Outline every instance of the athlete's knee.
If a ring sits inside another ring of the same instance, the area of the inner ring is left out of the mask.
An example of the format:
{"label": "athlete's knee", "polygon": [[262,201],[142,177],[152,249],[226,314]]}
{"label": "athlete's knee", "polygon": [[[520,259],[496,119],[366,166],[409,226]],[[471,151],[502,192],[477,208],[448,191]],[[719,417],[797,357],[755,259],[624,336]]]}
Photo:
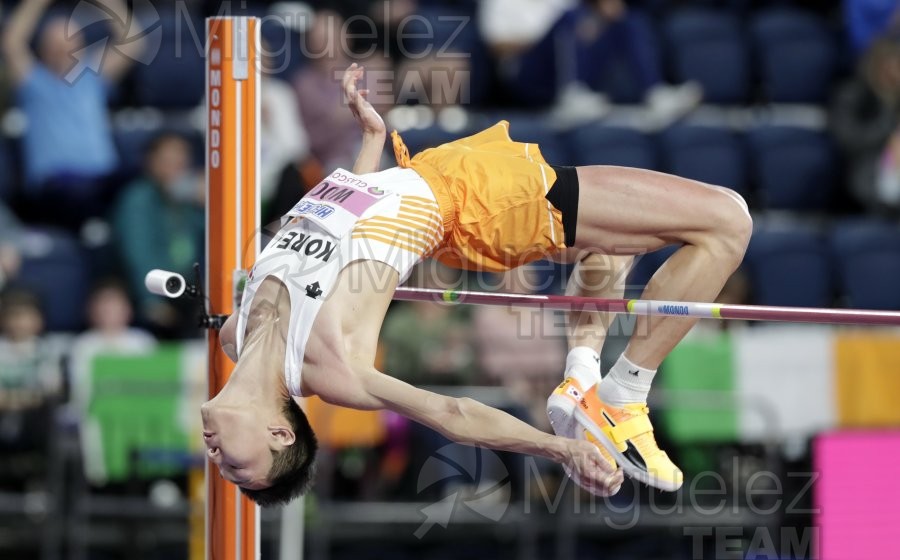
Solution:
{"label": "athlete's knee", "polygon": [[717,187],[723,194],[727,196],[735,202],[742,210],[744,214],[746,214],[747,218],[750,218],[750,214],[748,205],[746,201],[742,195],[732,189],[725,187]]}
{"label": "athlete's knee", "polygon": [[753,224],[746,202],[741,195],[734,191],[723,187],[716,187],[721,194],[710,209],[714,216],[714,230],[716,241],[729,256],[733,256],[739,260],[742,259],[750,240],[752,234]]}

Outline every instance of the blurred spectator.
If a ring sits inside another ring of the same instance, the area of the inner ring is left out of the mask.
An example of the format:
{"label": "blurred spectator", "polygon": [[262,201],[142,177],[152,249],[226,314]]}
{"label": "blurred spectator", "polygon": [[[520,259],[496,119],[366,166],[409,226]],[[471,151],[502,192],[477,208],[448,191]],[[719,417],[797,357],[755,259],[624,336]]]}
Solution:
{"label": "blurred spectator", "polygon": [[472,355],[468,330],[468,321],[462,308],[439,303],[425,302],[408,302],[395,307],[386,319],[382,333],[382,340],[385,347],[384,361],[386,372],[409,383],[420,384],[455,385],[467,384],[472,381]]}
{"label": "blurred spectator", "polygon": [[400,44],[398,37],[398,25],[415,13],[419,2],[415,0],[315,0],[309,3],[316,9],[332,11],[338,14],[342,21],[346,21],[347,45],[353,52],[361,53],[373,48],[384,48],[390,57],[399,58],[398,48]]}
{"label": "blurred spectator", "polygon": [[876,168],[875,188],[879,202],[886,208],[890,208],[894,214],[900,209],[900,126],[891,135],[881,155]]}
{"label": "blurred spectator", "polygon": [[900,125],[900,43],[885,39],[874,43],[862,60],[857,77],[840,88],[836,95],[832,110],[831,121],[834,134],[848,160],[850,176],[849,183],[852,195],[872,212],[896,214],[900,208],[900,162],[898,158],[897,130]]}
{"label": "blurred spectator", "polygon": [[[382,329],[383,363],[385,370],[395,377],[414,384],[459,385],[473,382],[471,339],[468,331],[469,317],[465,307],[428,302],[408,302],[397,304],[390,309]],[[460,271],[448,268],[435,261],[425,261],[414,268],[407,285],[430,289],[447,289],[452,286],[458,287],[462,277]]]}
{"label": "blurred spectator", "polygon": [[[475,306],[472,311],[471,336],[475,346],[477,367],[480,373],[507,388],[514,399],[529,410],[531,422],[545,429],[549,429],[545,409],[547,396],[554,386],[562,381],[562,372],[566,358],[565,325],[563,315],[540,309],[496,306]],[[505,293],[534,293],[538,280],[532,268],[522,267],[505,273],[497,289]]]}
{"label": "blurred spectator", "polygon": [[[751,282],[744,268],[739,268],[729,278],[713,303],[725,305],[744,305],[753,304]],[[734,332],[748,327],[749,321],[733,320],[700,321],[692,328],[688,335],[691,338],[716,336],[725,331]]]}
{"label": "blurred spectator", "polygon": [[100,354],[138,354],[152,351],[156,345],[155,338],[144,330],[131,327],[133,316],[133,310],[124,286],[116,280],[108,280],[97,284],[87,302],[87,312],[89,329],[75,338],[70,351],[70,384],[73,401],[82,402],[89,376],[89,369],[93,358]]}
{"label": "blurred spectator", "polygon": [[[663,82],[660,59],[652,27],[647,18],[637,11],[628,8],[623,0],[594,0],[583,7],[577,0],[484,0],[479,4],[481,33],[494,54],[499,75],[508,93],[526,106],[546,106],[557,102],[559,106],[585,118],[602,116],[607,98],[591,94],[580,85],[584,84],[595,91],[609,94],[618,102],[644,101],[652,112],[662,121],[669,121],[682,115],[700,102],[703,94],[698,85],[690,83],[672,87]],[[634,91],[624,98],[616,91],[608,91],[612,81],[622,81],[634,82]]]}
{"label": "blurred spectator", "polygon": [[[656,118],[663,124],[681,116],[698,105],[702,98],[702,90],[698,84],[690,82],[678,85],[668,85],[663,80],[662,67],[658,42],[651,23],[645,14],[627,6],[625,0],[591,0],[592,10],[582,10],[576,25],[577,79],[595,91],[606,93],[616,102],[623,103],[643,102]],[[630,87],[622,87],[624,82]]]}
{"label": "blurred spectator", "polygon": [[[387,69],[390,63],[386,57],[376,52],[364,60],[353,56],[349,42],[343,31],[344,19],[336,13],[326,10],[316,12],[311,26],[306,34],[304,51],[311,61],[299,71],[294,82],[300,106],[300,112],[310,140],[310,151],[327,172],[339,167],[351,169],[361,140],[359,128],[344,100],[341,78],[345,69],[354,61],[366,65],[368,78],[378,80],[378,88],[373,94],[381,91],[385,88],[384,74],[378,79],[379,72]],[[384,94],[372,96],[384,98]],[[373,105],[378,101],[374,98]]]}
{"label": "blurred spectator", "polygon": [[[20,290],[9,290],[0,297],[0,366],[0,410],[23,410],[40,406],[45,400],[58,394],[61,389],[61,353],[55,345],[47,342],[42,335],[44,327],[43,315],[37,298],[29,292]],[[7,432],[13,429],[7,424],[9,418],[5,417],[0,429],[0,438],[9,439]]]}
{"label": "blurred spectator", "polygon": [[574,77],[574,67],[562,67],[563,60],[560,54],[566,50],[565,44],[571,45],[571,27],[574,16],[572,10],[577,4],[577,0],[482,0],[479,4],[478,22],[482,38],[492,53],[498,77],[512,99],[527,106],[546,106],[552,104],[563,85]]}
{"label": "blurred spectator", "polygon": [[109,19],[112,33],[109,40],[85,47],[82,33],[70,31],[67,18],[56,16],[47,19],[37,40],[38,59],[34,57],[28,42],[52,0],[28,0],[20,2],[6,23],[2,43],[4,56],[17,91],[18,102],[28,121],[23,141],[23,160],[27,186],[25,194],[29,212],[34,218],[74,227],[79,225],[86,217],[98,215],[103,211],[105,181],[117,167],[117,156],[111,134],[106,104],[110,87],[120,79],[143,47],[143,39],[139,37],[125,39],[131,15],[122,0],[103,0],[104,5],[119,16]]}
{"label": "blurred spectator", "polygon": [[[426,56],[409,58],[397,64],[397,69],[394,75],[395,93],[394,105],[423,105],[435,110],[450,106],[456,106],[471,102],[471,79],[472,73],[471,56],[460,56],[460,51],[446,43],[446,38],[433,39],[432,52]],[[380,112],[386,110],[385,105],[390,98],[383,96],[373,96],[373,102],[381,104]],[[419,52],[425,52],[426,46],[418,46]],[[481,87],[480,83],[474,87]]]}
{"label": "blurred spectator", "polygon": [[479,55],[471,40],[477,33],[471,32],[469,12],[454,6],[458,2],[403,0],[342,0],[335,2],[314,2],[323,9],[334,10],[345,24],[346,37],[333,36],[353,54],[351,58],[367,68],[368,86],[371,90],[369,100],[380,113],[396,105],[419,104],[435,108],[470,101],[470,60]]}
{"label": "blurred spectator", "polygon": [[[298,102],[295,91],[288,84],[272,75],[276,68],[270,45],[263,40],[263,66],[261,90],[261,109],[260,188],[261,197],[264,206],[270,203],[274,197],[283,173],[288,166],[305,160],[309,156],[310,142],[298,109]],[[300,199],[299,175],[295,199]]]}
{"label": "blurred spectator", "polygon": [[4,203],[0,202],[0,290],[4,287],[7,282],[15,278],[21,266],[21,258],[19,247],[23,231],[22,226],[18,219]]}
{"label": "blurred spectator", "polygon": [[150,294],[144,286],[144,277],[149,270],[159,268],[190,275],[193,263],[201,259],[204,240],[205,215],[203,210],[204,198],[202,178],[191,167],[191,147],[187,140],[178,134],[166,132],[159,135],[148,146],[145,157],[145,170],[143,175],[124,188],[113,210],[112,222],[131,295],[138,304],[138,316],[156,329],[171,335],[182,331],[190,320],[186,309],[178,308],[178,303]]}
{"label": "blurred spectator", "polygon": [[856,56],[864,53],[876,39],[885,34],[893,34],[900,30],[900,3],[896,0],[844,0],[844,19],[847,25],[851,48]]}

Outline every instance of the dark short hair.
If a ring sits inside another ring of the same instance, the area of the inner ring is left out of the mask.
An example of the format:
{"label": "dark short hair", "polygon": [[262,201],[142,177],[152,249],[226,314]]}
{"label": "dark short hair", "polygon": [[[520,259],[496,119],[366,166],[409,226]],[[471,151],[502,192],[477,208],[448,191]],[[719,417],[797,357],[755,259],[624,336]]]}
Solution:
{"label": "dark short hair", "polygon": [[6,288],[0,295],[0,316],[6,315],[14,310],[23,309],[32,309],[43,315],[43,310],[40,299],[35,293],[23,287],[14,286]]}
{"label": "dark short hair", "polygon": [[164,129],[154,134],[143,146],[143,152],[145,161],[150,157],[156,154],[159,149],[170,142],[178,142],[186,146],[189,152],[193,157],[193,148],[190,139],[186,134],[174,129]]}
{"label": "dark short hair", "polygon": [[272,451],[273,463],[266,478],[272,483],[269,487],[259,490],[240,489],[246,496],[261,506],[285,505],[294,499],[306,493],[311,485],[315,470],[315,458],[318,446],[316,437],[305,414],[291,396],[284,400],[282,411],[289,421],[295,435],[295,440],[293,444],[279,451]]}
{"label": "dark short hair", "polygon": [[124,282],[119,278],[112,276],[108,276],[100,279],[93,284],[90,292],[89,299],[93,299],[102,293],[111,292],[117,292],[122,295],[127,299],[128,297],[128,289]]}

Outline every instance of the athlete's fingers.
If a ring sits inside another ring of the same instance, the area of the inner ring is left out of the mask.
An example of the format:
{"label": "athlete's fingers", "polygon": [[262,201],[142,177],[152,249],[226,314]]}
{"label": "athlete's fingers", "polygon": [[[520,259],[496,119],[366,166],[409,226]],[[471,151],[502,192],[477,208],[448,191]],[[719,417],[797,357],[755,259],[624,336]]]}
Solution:
{"label": "athlete's fingers", "polygon": [[607,476],[601,475],[595,477],[591,477],[582,481],[581,486],[592,494],[601,497],[607,497],[616,494],[621,488],[623,479],[615,474]]}
{"label": "athlete's fingers", "polygon": [[613,468],[611,464],[605,459],[600,451],[596,446],[592,446],[593,448],[593,452],[591,456],[593,463],[599,468],[601,472],[608,473],[614,473]]}
{"label": "athlete's fingers", "polygon": [[622,469],[617,469],[617,471],[607,478],[608,485],[611,489],[613,488],[615,489],[614,494],[620,488],[624,481],[624,474]]}
{"label": "athlete's fingers", "polygon": [[343,87],[344,92],[351,104],[355,101],[357,91],[355,85],[351,83],[345,83]]}
{"label": "athlete's fingers", "polygon": [[616,494],[620,489],[624,479],[622,472],[619,470],[617,472],[602,478],[602,488],[604,495],[609,496]]}
{"label": "athlete's fingers", "polygon": [[354,62],[346,69],[342,78],[342,84],[345,89],[347,88],[349,82],[350,82],[354,75],[357,64]]}

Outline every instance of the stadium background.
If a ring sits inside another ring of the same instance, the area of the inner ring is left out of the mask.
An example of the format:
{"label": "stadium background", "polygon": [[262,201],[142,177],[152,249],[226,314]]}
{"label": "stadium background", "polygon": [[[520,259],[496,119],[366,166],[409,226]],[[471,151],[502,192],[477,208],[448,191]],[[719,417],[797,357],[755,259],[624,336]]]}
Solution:
{"label": "stadium background", "polygon": [[[266,16],[262,34],[272,54],[264,83],[262,175],[265,217],[276,217],[327,169],[350,166],[360,135],[340,97],[338,73],[355,59],[367,65],[375,104],[402,133],[412,153],[507,118],[514,138],[537,143],[554,164],[614,164],[661,170],[734,188],[749,200],[756,226],[746,261],[720,297],[730,303],[900,309],[900,139],[900,52],[895,1],[664,0],[579,2],[356,1],[305,5],[257,2],[136,2],[139,35],[154,52],[107,86],[108,117],[95,123],[116,149],[106,167],[72,175],[64,166],[41,176],[33,142],[42,107],[3,62],[0,179],[0,546],[1,558],[189,558],[202,538],[202,497],[192,494],[203,467],[196,406],[205,394],[204,352],[195,304],[160,301],[141,289],[145,270],[162,267],[191,275],[191,264],[203,260],[203,17],[218,14]],[[689,480],[680,494],[665,495],[628,484],[613,501],[592,500],[566,483],[555,464],[459,447],[394,415],[340,411],[308,403],[323,446],[317,488],[306,502],[306,551],[313,558],[802,558],[897,558],[900,552],[885,536],[896,523],[897,489],[886,473],[861,468],[898,454],[900,337],[895,330],[703,323],[666,362],[653,398],[661,444],[684,466]],[[402,379],[492,403],[547,429],[542,400],[559,379],[564,356],[563,319],[555,314],[405,303],[393,305],[383,331],[382,367]],[[501,278],[424,267],[412,277],[416,285],[552,293],[564,287],[565,267],[539,265]],[[68,22],[93,47],[108,48],[110,17]],[[263,557],[276,557],[282,537],[280,510],[263,511]],[[90,159],[78,152],[81,130],[45,136],[39,150]],[[627,281],[635,296],[667,252],[641,257]],[[633,322],[618,320],[603,355],[605,366],[621,351]],[[48,14],[89,14],[83,2],[58,2]],[[430,506],[453,503],[453,516],[445,520]],[[18,2],[2,2],[4,30]],[[348,17],[355,37],[343,42],[339,32]]]}

